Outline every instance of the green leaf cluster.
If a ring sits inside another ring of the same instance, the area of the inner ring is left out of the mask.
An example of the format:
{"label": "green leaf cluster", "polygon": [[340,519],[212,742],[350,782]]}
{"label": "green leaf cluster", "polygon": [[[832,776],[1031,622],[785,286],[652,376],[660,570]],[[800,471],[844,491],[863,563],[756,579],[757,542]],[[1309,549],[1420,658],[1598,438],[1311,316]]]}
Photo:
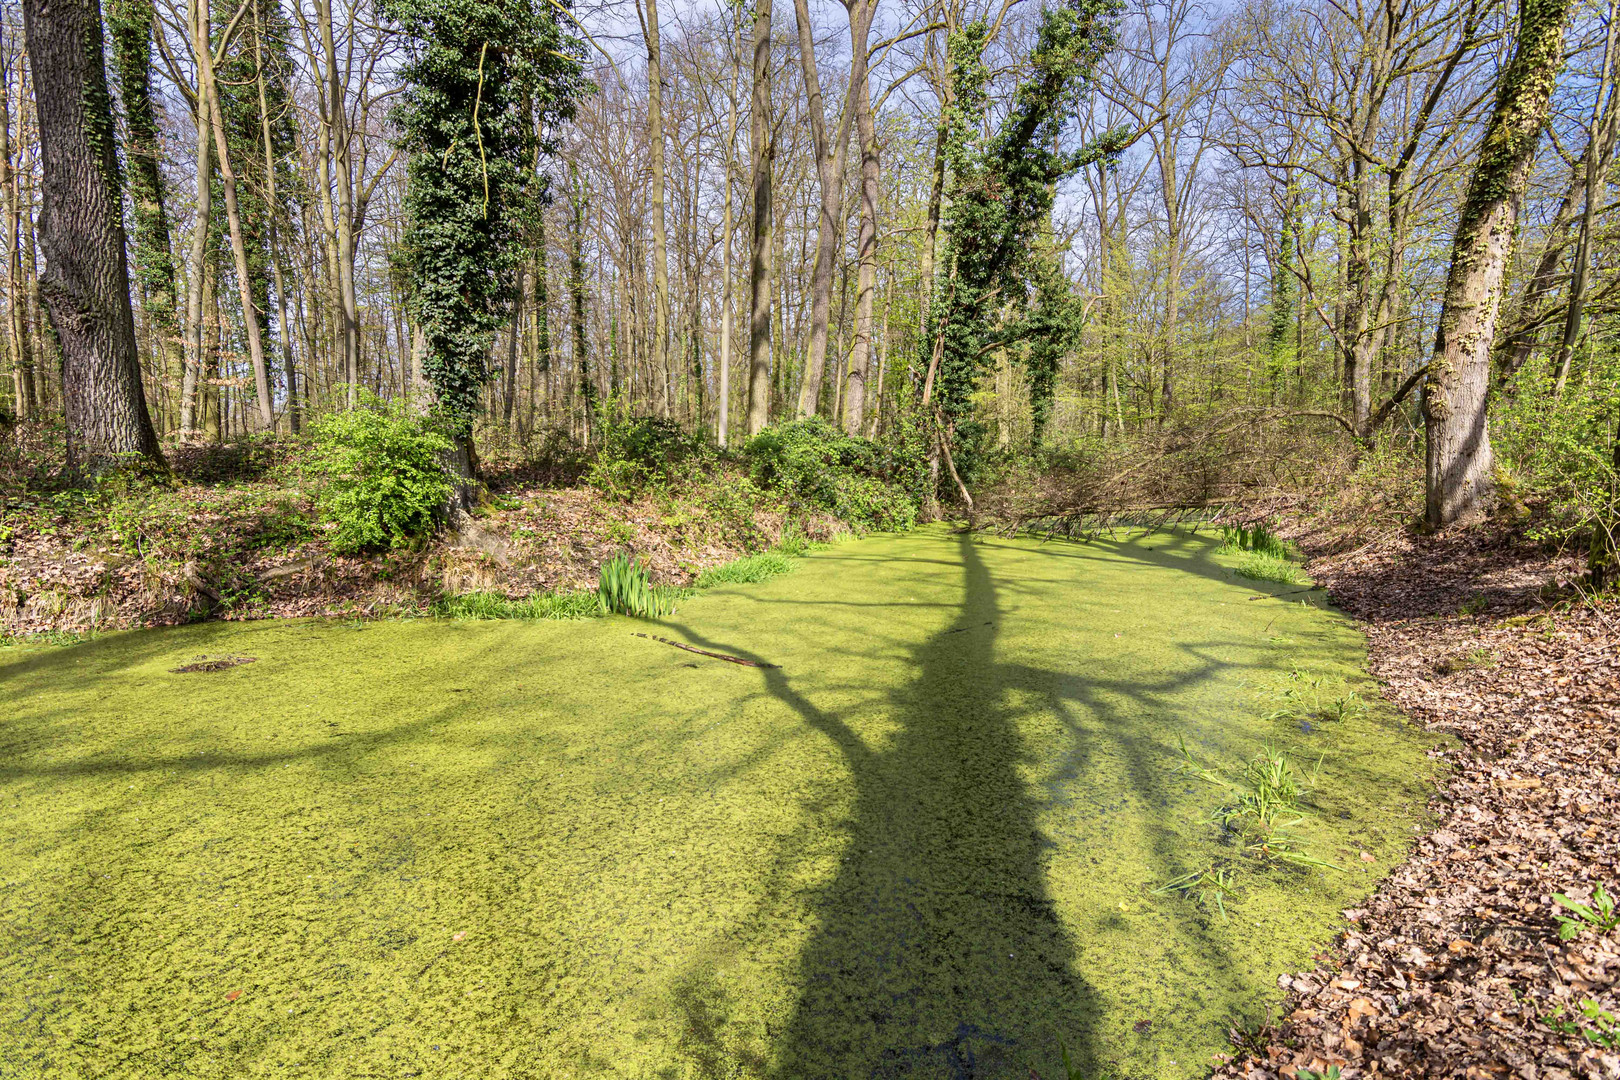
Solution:
{"label": "green leaf cluster", "polygon": [[869,440],[848,435],[818,416],[766,429],[747,443],[744,452],[756,485],[781,492],[791,502],[828,512],[855,527],[865,529],[904,530],[916,523],[917,503],[901,484],[897,462],[887,449]]}
{"label": "green leaf cluster", "polygon": [[320,518],[331,526],[328,542],[333,551],[343,554],[400,546],[431,531],[454,486],[444,467],[444,456],[453,448],[450,440],[427,420],[410,412],[406,406],[367,395],[358,408],[326,416],[313,427],[313,448],[305,468],[322,482],[316,501]]}

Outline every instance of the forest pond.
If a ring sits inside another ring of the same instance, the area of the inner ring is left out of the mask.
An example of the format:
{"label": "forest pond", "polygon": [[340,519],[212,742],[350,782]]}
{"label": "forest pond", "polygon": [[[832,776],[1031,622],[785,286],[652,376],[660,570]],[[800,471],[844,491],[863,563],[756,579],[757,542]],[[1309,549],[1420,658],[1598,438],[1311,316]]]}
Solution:
{"label": "forest pond", "polygon": [[[1280,1002],[1277,975],[1306,967],[1421,829],[1433,769],[1426,738],[1378,702],[1358,630],[1309,591],[1239,578],[1208,535],[1117,536],[1084,544],[979,538],[938,530],[853,541],[810,555],[786,578],[705,592],[656,625],[617,617],[579,622],[227,622],[109,635],[78,646],[0,650],[0,1075],[36,1077],[1017,1077],[1063,1078],[1063,1050],[1087,1076],[1203,1076],[1234,1023],[1256,1023]],[[1265,748],[1286,756],[1308,794],[1292,834],[1317,867],[1245,855],[1210,817],[1232,793],[1182,770],[1182,745],[1201,766],[1234,777]],[[1222,895],[1161,887],[1207,868],[1229,875]]]}

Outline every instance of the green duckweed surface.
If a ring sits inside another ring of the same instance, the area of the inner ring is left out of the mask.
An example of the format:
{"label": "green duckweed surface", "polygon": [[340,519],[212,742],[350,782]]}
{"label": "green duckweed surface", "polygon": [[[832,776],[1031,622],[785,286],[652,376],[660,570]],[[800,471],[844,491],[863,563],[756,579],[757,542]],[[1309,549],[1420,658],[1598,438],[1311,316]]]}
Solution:
{"label": "green duckweed surface", "polygon": [[[1261,1018],[1277,1002],[1276,975],[1308,964],[1350,906],[1403,854],[1419,821],[1429,768],[1420,737],[1377,706],[1335,721],[1274,714],[1292,673],[1366,696],[1363,643],[1348,621],[1297,596],[1249,600],[1274,585],[1238,579],[1208,538],[1164,535],[1083,545],[986,540],[932,531],[853,542],[810,556],[787,578],[705,592],[665,622],[262,622],[111,635],[77,647],[0,651],[0,1077],[75,1077],[1061,1077],[1062,1046],[1091,1075],[1199,1077],[1232,1020]],[[1269,741],[1320,778],[1311,816],[1297,830],[1343,871],[1264,871],[1238,860],[1228,919],[1158,885],[1236,853],[1206,821],[1222,792],[1175,772],[1181,739],[1203,763],[1236,769]],[[641,631],[781,666],[748,668],[668,647]],[[172,673],[202,655],[256,657],[255,662],[208,673]]]}

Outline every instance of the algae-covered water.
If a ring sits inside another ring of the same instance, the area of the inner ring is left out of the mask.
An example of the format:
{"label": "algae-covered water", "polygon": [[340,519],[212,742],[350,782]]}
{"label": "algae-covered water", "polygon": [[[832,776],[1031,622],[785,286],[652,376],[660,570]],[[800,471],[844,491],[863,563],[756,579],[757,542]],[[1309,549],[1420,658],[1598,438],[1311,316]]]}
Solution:
{"label": "algae-covered water", "polygon": [[[1232,1021],[1261,1019],[1280,997],[1275,976],[1308,964],[1350,906],[1402,855],[1418,821],[1429,767],[1419,737],[1376,707],[1337,721],[1278,714],[1282,692],[1320,677],[1326,696],[1366,690],[1362,640],[1341,616],[1233,575],[1206,537],[1045,545],[926,532],[840,544],[770,584],[714,589],[658,627],[616,618],[586,622],[262,622],[111,635],[80,646],[0,653],[0,1077],[1062,1077],[1062,1047],[1090,1076],[1195,1077],[1206,1071]],[[1175,772],[1180,738],[1204,763],[1236,768],[1270,740],[1318,780],[1311,816],[1297,829],[1337,871],[1255,870],[1205,821],[1222,792]],[[1215,859],[1237,868],[1228,916],[1158,887]],[[740,667],[633,635],[646,632],[780,667]],[[224,671],[174,674],[200,656],[257,658]]]}

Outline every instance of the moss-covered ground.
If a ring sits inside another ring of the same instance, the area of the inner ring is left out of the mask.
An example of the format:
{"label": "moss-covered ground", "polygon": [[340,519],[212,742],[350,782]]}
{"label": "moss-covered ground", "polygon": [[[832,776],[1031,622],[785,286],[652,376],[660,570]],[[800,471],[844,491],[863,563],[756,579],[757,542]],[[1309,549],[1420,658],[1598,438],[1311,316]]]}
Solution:
{"label": "moss-covered ground", "polygon": [[[772,582],[706,591],[665,622],[261,622],[113,634],[76,647],[0,651],[0,1077],[1056,1077],[1064,1045],[1086,1074],[1193,1078],[1206,1070],[1230,1023],[1265,1016],[1280,972],[1300,968],[1404,849],[1419,819],[1429,767],[1419,737],[1377,706],[1327,719],[1297,688],[1330,700],[1364,686],[1362,641],[1348,622],[1288,588],[1239,579],[1209,538],[1164,535],[1083,545],[978,539],[935,531],[839,544]],[[1222,792],[1176,772],[1179,739],[1204,763],[1235,769],[1269,741],[1318,778],[1311,816],[1296,829],[1337,871],[1256,869],[1204,823]],[[1227,917],[1159,885],[1223,859],[1236,871]],[[639,632],[780,666],[746,667],[672,648]],[[220,671],[173,673],[200,657],[256,657]]]}

